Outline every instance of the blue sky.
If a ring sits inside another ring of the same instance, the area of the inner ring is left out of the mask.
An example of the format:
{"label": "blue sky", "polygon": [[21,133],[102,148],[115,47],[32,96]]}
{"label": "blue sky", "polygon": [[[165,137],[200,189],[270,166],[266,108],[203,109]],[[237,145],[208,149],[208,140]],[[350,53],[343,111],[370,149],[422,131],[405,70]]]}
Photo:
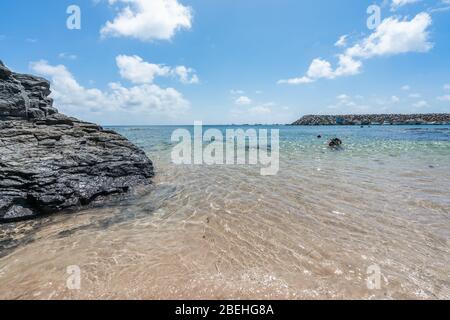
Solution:
{"label": "blue sky", "polygon": [[[4,18],[0,20],[0,58],[15,71],[39,74],[51,80],[56,106],[62,112],[104,125],[125,124],[189,124],[198,119],[208,124],[249,123],[289,123],[306,114],[385,113],[411,113],[450,112],[450,0],[382,0],[378,1],[346,0],[337,1],[309,0],[89,0],[53,1],[5,0],[0,2],[0,11]],[[66,11],[71,4],[81,8],[81,30],[69,30],[65,24],[70,15]],[[382,20],[374,28],[369,30],[367,9],[372,4],[379,5]]]}

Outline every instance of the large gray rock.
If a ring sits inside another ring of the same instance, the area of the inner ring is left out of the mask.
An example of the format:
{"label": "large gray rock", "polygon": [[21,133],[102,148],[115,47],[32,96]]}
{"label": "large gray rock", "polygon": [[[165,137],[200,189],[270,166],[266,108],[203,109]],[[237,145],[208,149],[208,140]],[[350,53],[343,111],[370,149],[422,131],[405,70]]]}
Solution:
{"label": "large gray rock", "polygon": [[153,176],[153,165],[144,152],[117,133],[104,129],[97,125],[71,118],[59,113],[52,105],[49,82],[42,78],[11,72],[0,60],[0,222],[36,217],[63,211],[72,211],[96,201],[107,200],[113,195],[128,193],[132,187],[150,184]]}

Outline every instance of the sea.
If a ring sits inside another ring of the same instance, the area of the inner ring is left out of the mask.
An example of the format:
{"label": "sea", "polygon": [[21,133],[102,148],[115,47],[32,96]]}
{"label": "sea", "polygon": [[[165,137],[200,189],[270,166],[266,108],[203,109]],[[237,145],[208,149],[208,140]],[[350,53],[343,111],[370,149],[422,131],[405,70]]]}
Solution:
{"label": "sea", "polygon": [[[172,152],[177,143],[170,139],[174,131],[181,128],[193,132],[193,127],[161,126],[111,127],[144,150],[155,165],[155,177],[151,186],[136,191],[132,197],[116,201],[106,206],[89,208],[73,214],[59,214],[31,221],[0,225],[0,299],[450,299],[450,126],[322,126],[314,127],[292,126],[207,126],[204,130],[215,128],[223,132],[229,129],[279,130],[279,169],[274,175],[261,175],[261,164],[174,164]],[[329,148],[327,141],[337,137],[343,141],[341,148]]]}

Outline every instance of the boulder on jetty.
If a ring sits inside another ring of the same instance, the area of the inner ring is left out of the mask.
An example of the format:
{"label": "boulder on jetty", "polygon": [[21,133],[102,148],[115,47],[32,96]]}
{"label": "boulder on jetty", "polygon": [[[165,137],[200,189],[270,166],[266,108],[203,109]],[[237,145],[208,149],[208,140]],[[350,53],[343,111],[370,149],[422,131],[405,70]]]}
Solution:
{"label": "boulder on jetty", "polygon": [[0,61],[0,223],[37,217],[63,211],[72,212],[92,203],[102,203],[109,200],[112,196],[129,192],[133,187],[150,184],[154,174],[152,162],[145,153],[119,134],[96,125],[63,115],[53,105],[53,101],[50,97],[50,84],[47,80],[30,75],[14,73]]}
{"label": "boulder on jetty", "polygon": [[377,125],[433,125],[450,124],[450,114],[367,114],[365,115],[308,115],[293,123],[292,125],[307,125],[311,126],[320,125]]}

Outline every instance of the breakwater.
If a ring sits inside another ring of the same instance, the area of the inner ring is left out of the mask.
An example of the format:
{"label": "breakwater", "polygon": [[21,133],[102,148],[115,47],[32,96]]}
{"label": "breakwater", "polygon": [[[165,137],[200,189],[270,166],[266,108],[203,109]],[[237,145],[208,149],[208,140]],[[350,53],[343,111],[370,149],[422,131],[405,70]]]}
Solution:
{"label": "breakwater", "polygon": [[365,115],[306,115],[291,125],[435,125],[450,124],[450,114],[367,114]]}

